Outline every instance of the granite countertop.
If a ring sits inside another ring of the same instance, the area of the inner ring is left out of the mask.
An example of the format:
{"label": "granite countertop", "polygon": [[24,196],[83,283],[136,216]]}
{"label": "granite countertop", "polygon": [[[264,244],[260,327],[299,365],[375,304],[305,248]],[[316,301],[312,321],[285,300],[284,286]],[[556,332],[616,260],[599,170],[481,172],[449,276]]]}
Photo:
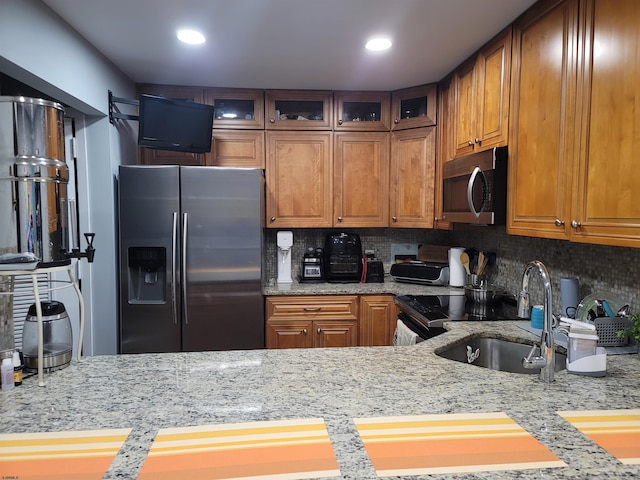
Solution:
{"label": "granite countertop", "polygon": [[317,282],[300,282],[295,280],[290,284],[278,284],[275,279],[270,279],[263,288],[263,294],[267,296],[286,295],[378,295],[382,294],[405,295],[411,295],[464,294],[464,289],[446,286],[435,286],[396,282],[391,276],[387,274],[383,283],[339,283]]}
{"label": "granite countertop", "polygon": [[435,354],[435,350],[477,332],[522,341],[535,338],[516,326],[516,322],[448,322],[448,332],[412,347],[364,347],[333,349],[301,349],[100,356],[85,358],[45,377],[46,387],[39,387],[34,376],[12,391],[0,391],[0,418],[3,433],[132,428],[131,433],[104,478],[136,478],[159,428],[287,419],[323,417],[344,479],[373,479],[377,477],[352,420],[361,417],[457,413],[504,412],[568,465],[560,468],[428,476],[443,479],[537,479],[541,478],[606,479],[639,478],[640,465],[623,465],[555,413],[561,410],[637,409],[640,404],[640,358],[636,355],[608,356],[608,376],[600,378],[586,377],[559,372],[553,384],[541,384],[537,376],[505,373],[443,359]]}

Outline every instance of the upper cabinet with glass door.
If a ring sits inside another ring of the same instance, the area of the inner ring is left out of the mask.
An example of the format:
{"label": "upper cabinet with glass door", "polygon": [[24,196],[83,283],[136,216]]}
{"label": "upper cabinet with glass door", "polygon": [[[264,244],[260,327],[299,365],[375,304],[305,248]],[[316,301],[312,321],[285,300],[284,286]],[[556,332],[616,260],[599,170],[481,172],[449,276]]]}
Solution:
{"label": "upper cabinet with glass door", "polygon": [[215,88],[209,88],[204,91],[205,99],[205,103],[215,106],[213,128],[217,129],[264,129],[264,94],[262,90],[239,89]]}
{"label": "upper cabinet with glass door", "polygon": [[343,91],[334,93],[334,111],[335,115],[334,126],[334,130],[339,131],[390,131],[390,92],[361,92]]}
{"label": "upper cabinet with glass door", "polygon": [[399,90],[392,92],[392,130],[397,130],[436,125],[437,97],[437,85],[433,83],[405,89]]}
{"label": "upper cabinet with glass door", "polygon": [[331,91],[272,90],[268,90],[265,97],[266,117],[266,128],[277,130],[331,130],[333,105]]}

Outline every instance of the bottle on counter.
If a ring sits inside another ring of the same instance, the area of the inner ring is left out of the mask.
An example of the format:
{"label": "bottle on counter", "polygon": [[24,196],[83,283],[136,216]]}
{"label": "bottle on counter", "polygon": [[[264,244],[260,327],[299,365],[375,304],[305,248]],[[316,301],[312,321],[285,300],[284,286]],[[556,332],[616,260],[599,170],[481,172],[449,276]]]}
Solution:
{"label": "bottle on counter", "polygon": [[2,390],[10,390],[15,388],[14,379],[14,374],[13,363],[11,358],[4,358],[0,367],[1,386]]}
{"label": "bottle on counter", "polygon": [[20,358],[20,354],[18,351],[14,351],[12,359],[13,370],[14,374],[14,386],[18,386],[22,385],[23,375],[23,369],[22,362]]}

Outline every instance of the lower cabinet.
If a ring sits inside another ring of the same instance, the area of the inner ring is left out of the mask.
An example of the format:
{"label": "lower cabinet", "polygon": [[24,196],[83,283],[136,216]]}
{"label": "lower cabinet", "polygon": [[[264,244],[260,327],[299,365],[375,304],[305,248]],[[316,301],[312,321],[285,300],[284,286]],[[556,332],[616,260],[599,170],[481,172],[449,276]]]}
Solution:
{"label": "lower cabinet", "polygon": [[266,298],[266,348],[298,348],[391,345],[395,326],[396,311],[392,295],[371,295],[355,296],[320,295],[316,296],[275,296]]}
{"label": "lower cabinet", "polygon": [[394,295],[364,295],[360,297],[359,332],[359,345],[364,346],[385,346],[392,345],[397,321],[397,308],[394,303]]}

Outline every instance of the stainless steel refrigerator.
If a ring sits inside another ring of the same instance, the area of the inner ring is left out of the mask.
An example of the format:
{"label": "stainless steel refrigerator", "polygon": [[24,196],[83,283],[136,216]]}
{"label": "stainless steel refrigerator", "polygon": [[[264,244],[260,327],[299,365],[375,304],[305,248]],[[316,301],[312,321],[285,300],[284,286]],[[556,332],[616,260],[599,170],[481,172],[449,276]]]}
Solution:
{"label": "stainless steel refrigerator", "polygon": [[131,353],[249,349],[264,348],[264,303],[262,293],[262,272],[264,179],[261,169],[166,166],[120,166],[118,183],[119,235],[119,313],[120,353]]}

